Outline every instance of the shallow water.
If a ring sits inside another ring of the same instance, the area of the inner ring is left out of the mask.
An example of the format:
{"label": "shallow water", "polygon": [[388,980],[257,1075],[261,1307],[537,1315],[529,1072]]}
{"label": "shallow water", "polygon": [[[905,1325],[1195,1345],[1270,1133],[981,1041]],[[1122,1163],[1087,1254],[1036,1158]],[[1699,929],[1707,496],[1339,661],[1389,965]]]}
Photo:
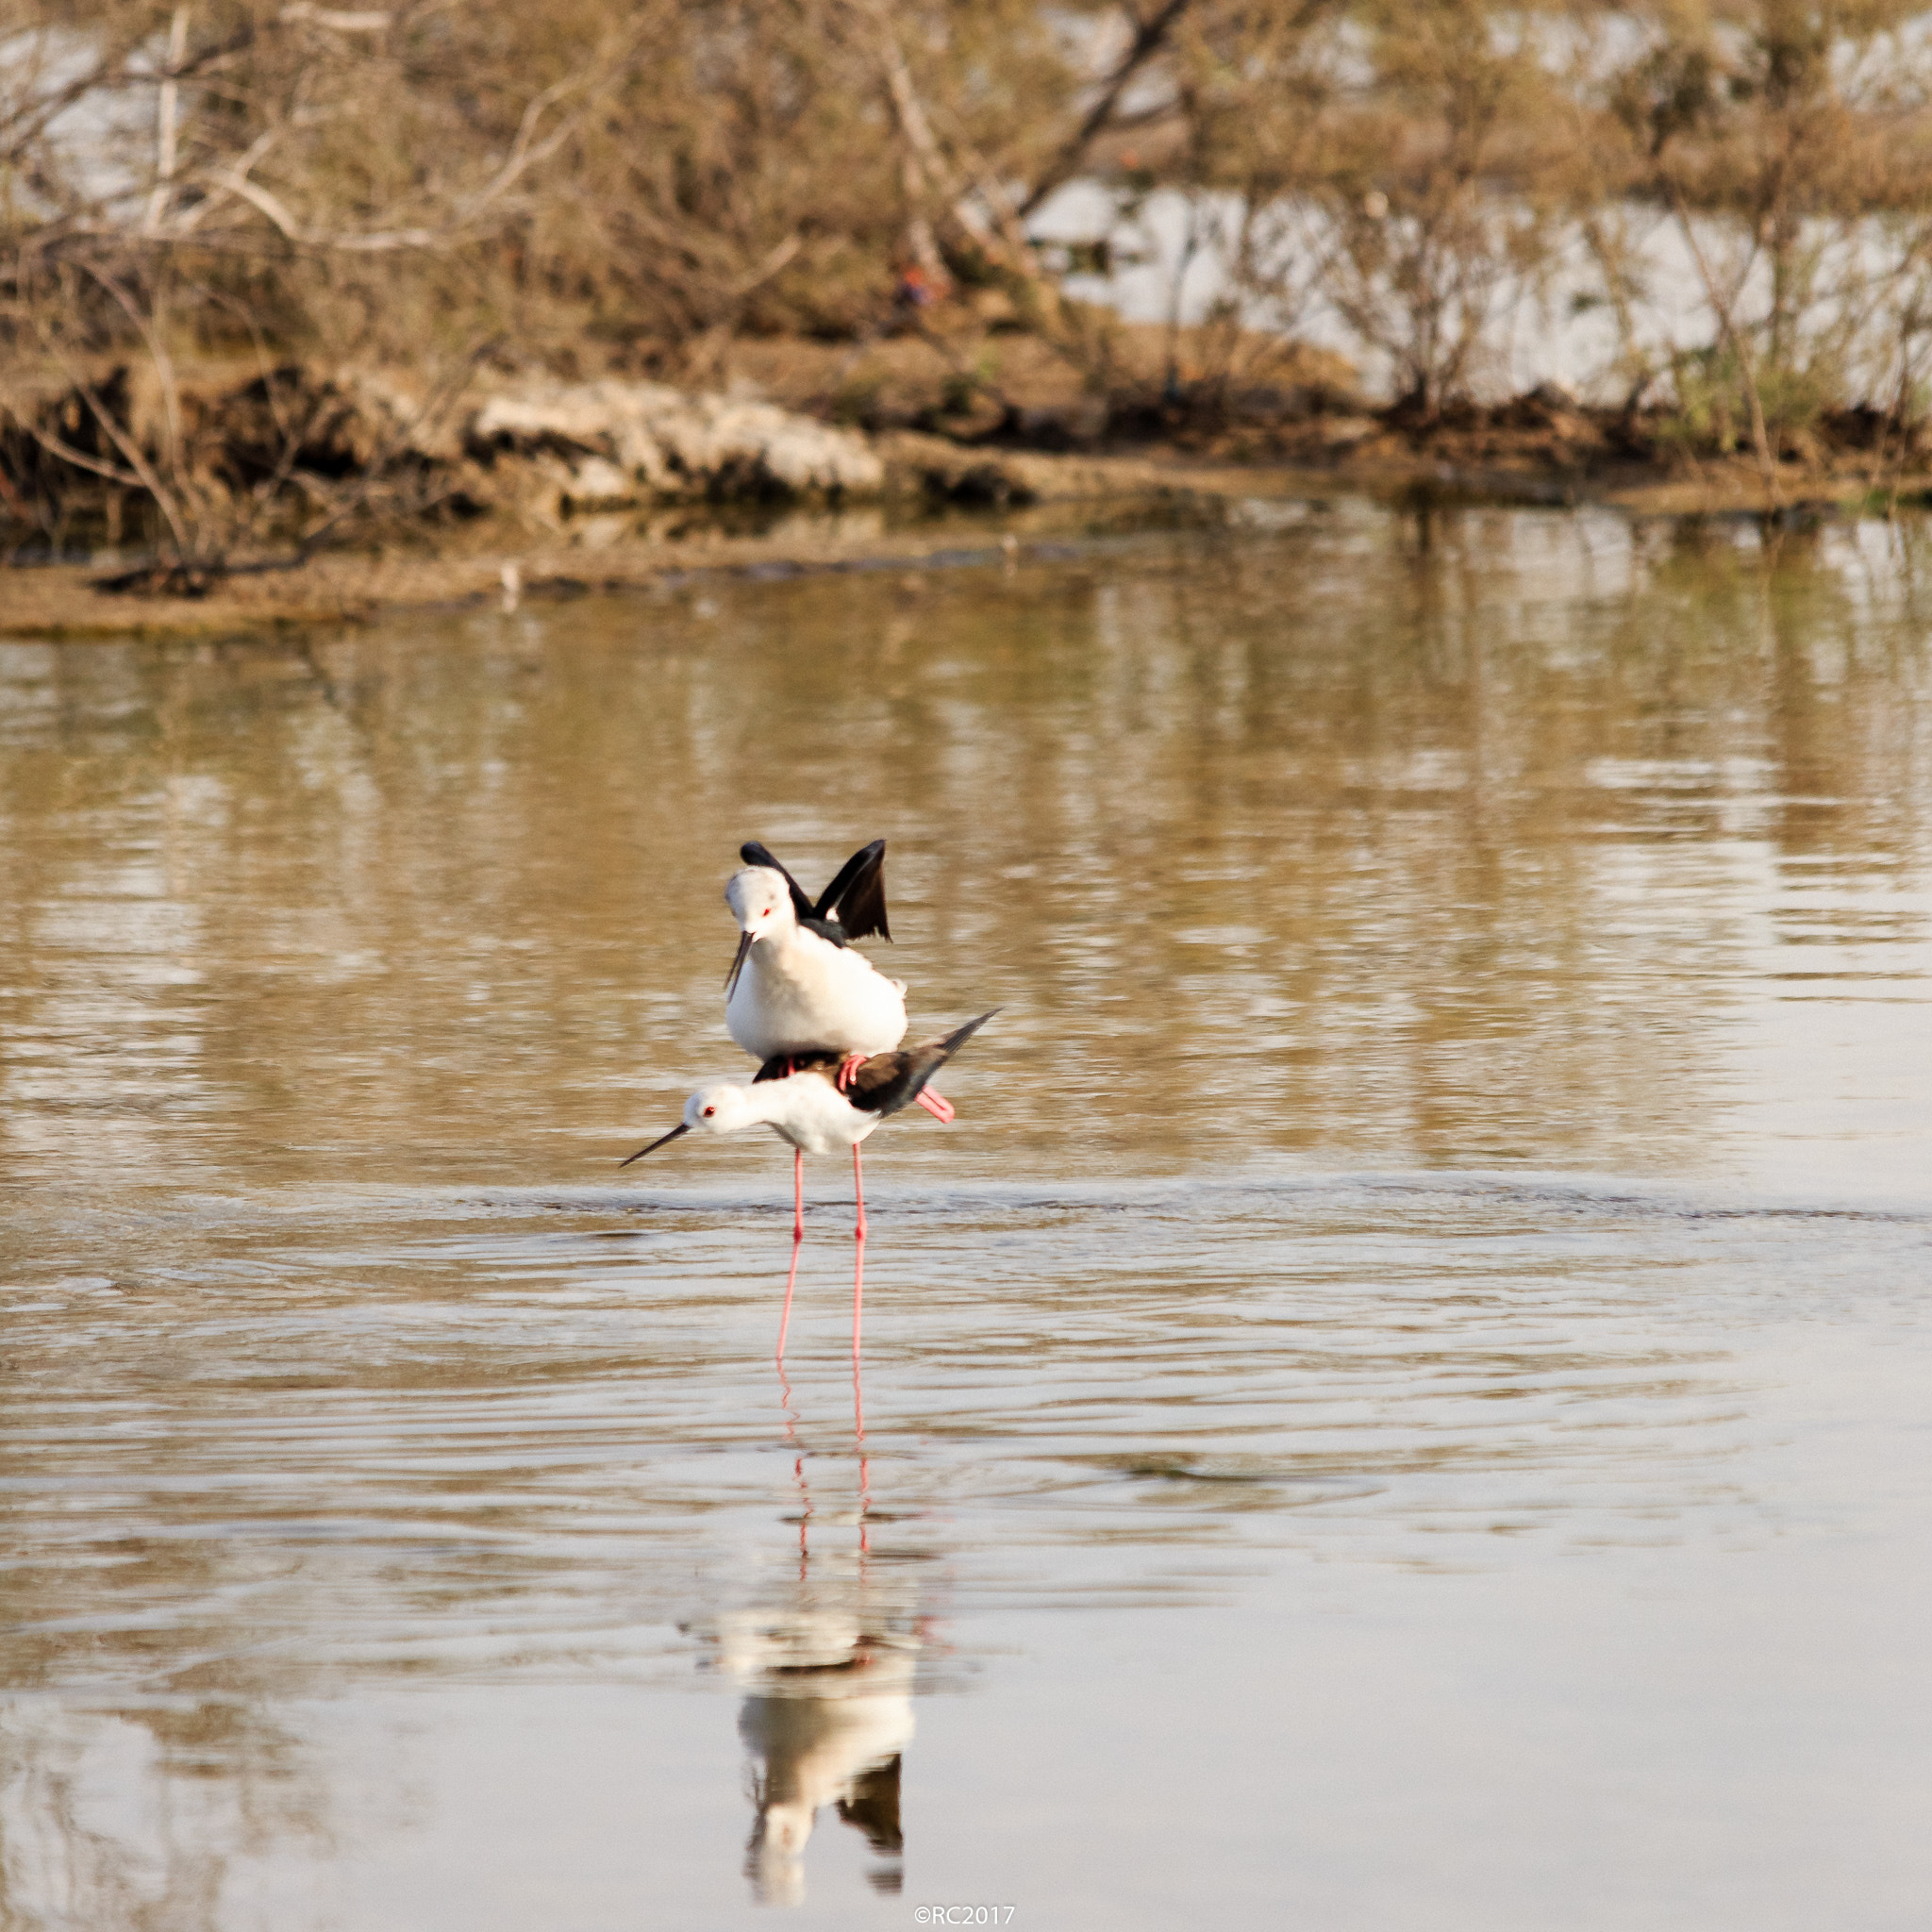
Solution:
{"label": "shallow water", "polygon": [[[1098,538],[998,567],[689,585],[674,595],[219,644],[0,645],[0,858],[10,937],[0,997],[0,1925],[25,1928],[591,1928],[741,1924],[763,1903],[802,1925],[915,1924],[920,1907],[985,1905],[1014,1925],[1162,1927],[1215,1920],[1411,1928],[1917,1926],[1932,1882],[1925,1291],[1932,1265],[1932,691],[1924,530],[1837,525],[1767,549],[1749,526],[1640,526],[1599,513],[1407,515],[1347,504],[1249,506],[1226,530]],[[869,1144],[864,1356],[850,1358],[850,1176],[818,1163],[786,1371],[771,1360],[789,1245],[789,1160],[768,1136],[615,1162],[671,1124],[689,1087],[742,1064],[721,1027],[732,933],[717,891],[740,839],[761,835],[812,882],[879,832],[916,1030],[1002,1006],[943,1080],[958,1121],[895,1120]]]}

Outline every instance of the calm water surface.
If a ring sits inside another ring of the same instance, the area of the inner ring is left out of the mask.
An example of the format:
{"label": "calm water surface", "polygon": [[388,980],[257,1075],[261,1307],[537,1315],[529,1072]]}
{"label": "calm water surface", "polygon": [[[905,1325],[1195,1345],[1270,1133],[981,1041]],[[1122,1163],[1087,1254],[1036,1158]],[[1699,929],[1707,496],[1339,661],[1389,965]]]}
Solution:
{"label": "calm water surface", "polygon": [[[209,644],[0,644],[0,1924],[10,1932],[416,1932],[917,1924],[920,1907],[986,1905],[1021,1928],[1293,1924],[1382,1932],[1920,1927],[1932,1889],[1932,538],[1872,525],[1784,539],[1575,515],[1255,503],[1221,529],[1065,542],[1018,566],[694,585],[667,595]],[[619,1174],[698,1081],[738,1070],[720,1000],[734,937],[718,891],[741,838],[762,836],[811,881],[880,833],[916,1030],[1003,1007],[945,1078],[958,1120],[897,1119],[870,1144],[866,1355],[853,1375],[849,1176],[818,1163],[787,1373],[771,1360],[789,1244],[789,1159],[773,1139],[675,1147]]]}

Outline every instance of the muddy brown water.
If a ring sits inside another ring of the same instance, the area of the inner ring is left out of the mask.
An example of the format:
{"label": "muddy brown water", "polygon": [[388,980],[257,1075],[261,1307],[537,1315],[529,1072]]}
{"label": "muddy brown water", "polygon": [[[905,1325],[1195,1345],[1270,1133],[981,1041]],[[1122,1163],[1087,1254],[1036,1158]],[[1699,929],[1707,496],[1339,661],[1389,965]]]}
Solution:
{"label": "muddy brown water", "polygon": [[[1932,1887],[1924,1591],[1932,1517],[1932,541],[1924,526],[1835,525],[1768,546],[1752,526],[1253,504],[1225,528],[1063,542],[1011,568],[858,573],[203,645],[0,643],[0,1925],[25,1932],[439,1932],[745,1924],[1156,1927],[1241,1921],[1381,1929],[1916,1927]],[[787,1372],[770,1358],[789,1243],[789,1157],[769,1136],[616,1161],[673,1123],[688,1089],[742,1065],[721,1025],[732,932],[718,891],[740,839],[761,836],[811,881],[879,833],[915,1028],[1002,1007],[943,1081],[958,1120],[896,1119],[871,1142],[863,1370],[850,1363],[850,1177],[818,1162]]]}

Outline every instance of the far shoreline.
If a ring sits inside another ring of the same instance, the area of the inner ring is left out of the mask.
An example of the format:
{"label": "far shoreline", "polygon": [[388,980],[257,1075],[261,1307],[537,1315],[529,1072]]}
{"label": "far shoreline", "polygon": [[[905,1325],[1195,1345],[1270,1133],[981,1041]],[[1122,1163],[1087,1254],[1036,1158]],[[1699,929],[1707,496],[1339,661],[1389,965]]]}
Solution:
{"label": "far shoreline", "polygon": [[[1068,543],[1159,522],[1222,517],[1240,500],[1315,501],[1351,495],[1412,509],[1482,508],[1616,510],[1635,520],[1752,520],[1774,528],[1921,508],[1932,498],[1932,476],[1786,464],[1774,496],[1759,470],[1742,456],[1687,462],[1665,476],[1653,462],[1584,472],[1544,461],[1459,462],[1423,448],[1341,455],[1324,464],[1225,460],[1156,443],[1130,453],[1052,453],[898,433],[878,439],[894,483],[886,497],[837,506],[799,504],[748,533],[742,508],[682,505],[570,518],[553,528],[532,528],[509,517],[490,517],[441,541],[419,532],[382,547],[325,552],[291,566],[270,555],[244,561],[196,596],[104,588],[140,560],[127,555],[82,563],[31,563],[0,568],[0,638],[67,641],[140,638],[213,639],[263,631],[364,623],[412,610],[507,608],[591,594],[644,593],[708,578],[1024,563],[1041,550],[1064,557]],[[965,469],[995,485],[987,508],[922,508],[918,482]]]}

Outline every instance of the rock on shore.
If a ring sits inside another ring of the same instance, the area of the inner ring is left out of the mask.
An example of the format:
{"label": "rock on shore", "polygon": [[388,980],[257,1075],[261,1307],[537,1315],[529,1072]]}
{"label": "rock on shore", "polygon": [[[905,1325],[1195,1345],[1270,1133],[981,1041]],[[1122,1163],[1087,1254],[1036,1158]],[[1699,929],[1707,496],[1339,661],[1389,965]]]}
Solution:
{"label": "rock on shore", "polygon": [[687,497],[730,498],[823,495],[832,499],[877,493],[886,483],[885,464],[863,437],[759,401],[715,394],[690,394],[658,384],[603,380],[580,384],[528,381],[487,398],[470,416],[462,439],[471,457],[488,465],[508,456],[531,464],[558,508],[614,508],[654,499]]}

